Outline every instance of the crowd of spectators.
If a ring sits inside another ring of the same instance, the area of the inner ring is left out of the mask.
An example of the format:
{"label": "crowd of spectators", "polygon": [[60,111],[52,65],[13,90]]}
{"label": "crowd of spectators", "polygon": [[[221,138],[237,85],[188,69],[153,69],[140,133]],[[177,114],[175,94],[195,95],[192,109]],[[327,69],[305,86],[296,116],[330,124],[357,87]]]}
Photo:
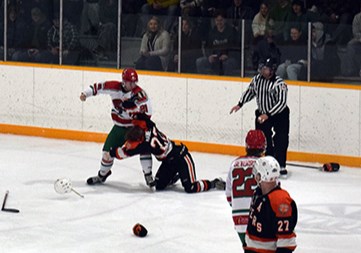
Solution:
{"label": "crowd of spectators", "polygon": [[[123,0],[120,9],[117,0],[63,0],[63,33],[62,54],[63,64],[79,64],[84,50],[80,39],[89,37],[96,42],[85,50],[96,60],[115,60],[117,56],[117,34],[120,29],[122,37],[136,37],[142,41],[139,50],[139,58],[135,64],[140,68],[154,70],[177,71],[177,63],[181,63],[181,71],[189,73],[202,73],[218,75],[241,75],[241,38],[244,33],[245,48],[251,57],[245,57],[245,67],[257,72],[259,62],[270,57],[274,58],[279,65],[278,74],[287,79],[305,80],[308,66],[307,57],[303,55],[307,47],[307,39],[311,38],[311,79],[322,80],[333,75],[352,76],[360,76],[361,54],[361,1],[357,0],[183,0]],[[60,0],[7,0],[7,60],[31,62],[59,63],[59,8]],[[4,58],[4,12],[0,11],[1,38],[0,53]],[[121,8],[121,26],[118,30],[118,12]],[[181,56],[178,51],[179,34],[181,38]],[[178,29],[178,16],[185,20]],[[332,61],[332,68],[326,68],[325,63]],[[157,23],[157,31],[152,31],[153,23]],[[245,20],[245,30],[242,31],[242,20]],[[296,56],[291,52],[303,52]],[[307,24],[311,22],[311,33]],[[295,41],[296,33],[299,38]]]}

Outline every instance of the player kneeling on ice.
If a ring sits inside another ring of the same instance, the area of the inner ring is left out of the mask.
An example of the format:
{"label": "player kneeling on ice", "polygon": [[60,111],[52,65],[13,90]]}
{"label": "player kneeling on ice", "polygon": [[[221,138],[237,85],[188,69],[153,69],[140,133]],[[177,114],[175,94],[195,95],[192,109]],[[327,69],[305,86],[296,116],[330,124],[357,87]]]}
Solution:
{"label": "player kneeling on ice", "polygon": [[253,173],[258,185],[253,195],[245,239],[246,244],[244,247],[245,253],[277,252],[281,253],[290,253],[294,251],[296,247],[296,236],[294,229],[297,223],[297,218],[298,214],[296,204],[287,191],[282,189],[279,184],[278,179],[280,176],[280,166],[276,159],[271,156],[258,158],[255,163]]}
{"label": "player kneeling on ice", "polygon": [[180,178],[182,185],[187,193],[193,193],[205,191],[215,188],[221,190],[225,190],[225,182],[219,178],[212,180],[197,180],[196,177],[195,166],[191,155],[185,145],[177,145],[161,132],[159,131],[154,122],[149,119],[144,120],[133,120],[134,127],[127,133],[125,144],[121,147],[110,151],[110,155],[119,159],[123,159],[137,154],[146,153],[152,153],[161,163],[161,164],[153,180],[152,172],[145,174],[146,183],[151,187],[155,186],[156,190],[163,190],[168,186],[172,185]]}

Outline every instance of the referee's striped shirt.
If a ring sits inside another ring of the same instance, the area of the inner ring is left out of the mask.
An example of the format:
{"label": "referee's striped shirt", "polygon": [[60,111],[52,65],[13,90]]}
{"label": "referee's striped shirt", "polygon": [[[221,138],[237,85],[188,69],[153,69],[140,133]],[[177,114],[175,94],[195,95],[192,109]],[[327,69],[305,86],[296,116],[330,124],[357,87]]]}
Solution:
{"label": "referee's striped shirt", "polygon": [[270,80],[265,79],[261,74],[257,74],[252,80],[248,88],[242,95],[238,104],[241,107],[246,103],[250,101],[255,97],[257,102],[258,110],[263,114],[267,114],[268,116],[272,116],[281,112],[287,107],[287,95],[288,89],[282,78],[278,76],[274,75]]}

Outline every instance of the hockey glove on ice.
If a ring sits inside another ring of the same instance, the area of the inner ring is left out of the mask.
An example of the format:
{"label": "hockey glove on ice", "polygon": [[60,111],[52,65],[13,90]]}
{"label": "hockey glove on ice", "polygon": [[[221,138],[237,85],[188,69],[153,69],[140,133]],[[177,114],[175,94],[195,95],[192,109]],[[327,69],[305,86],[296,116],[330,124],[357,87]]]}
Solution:
{"label": "hockey glove on ice", "polygon": [[145,179],[147,186],[149,186],[151,188],[156,186],[156,182],[153,177],[151,172],[149,173],[144,174]]}

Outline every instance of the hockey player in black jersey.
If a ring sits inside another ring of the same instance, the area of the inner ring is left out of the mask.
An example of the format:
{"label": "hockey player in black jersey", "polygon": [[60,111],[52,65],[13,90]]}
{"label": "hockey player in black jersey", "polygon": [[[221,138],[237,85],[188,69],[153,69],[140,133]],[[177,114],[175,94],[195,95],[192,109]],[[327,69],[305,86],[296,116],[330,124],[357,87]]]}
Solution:
{"label": "hockey player in black jersey", "polygon": [[126,141],[124,145],[113,150],[111,150],[110,155],[119,159],[123,159],[141,153],[152,153],[161,163],[161,164],[153,180],[152,173],[145,175],[146,184],[150,186],[155,186],[156,190],[163,190],[168,186],[173,184],[180,178],[181,183],[187,193],[193,193],[205,191],[215,188],[221,190],[225,190],[225,182],[219,178],[212,180],[197,180],[196,177],[195,165],[191,155],[185,145],[177,145],[159,130],[154,123],[149,119],[145,120],[133,120],[134,125],[126,136]]}

